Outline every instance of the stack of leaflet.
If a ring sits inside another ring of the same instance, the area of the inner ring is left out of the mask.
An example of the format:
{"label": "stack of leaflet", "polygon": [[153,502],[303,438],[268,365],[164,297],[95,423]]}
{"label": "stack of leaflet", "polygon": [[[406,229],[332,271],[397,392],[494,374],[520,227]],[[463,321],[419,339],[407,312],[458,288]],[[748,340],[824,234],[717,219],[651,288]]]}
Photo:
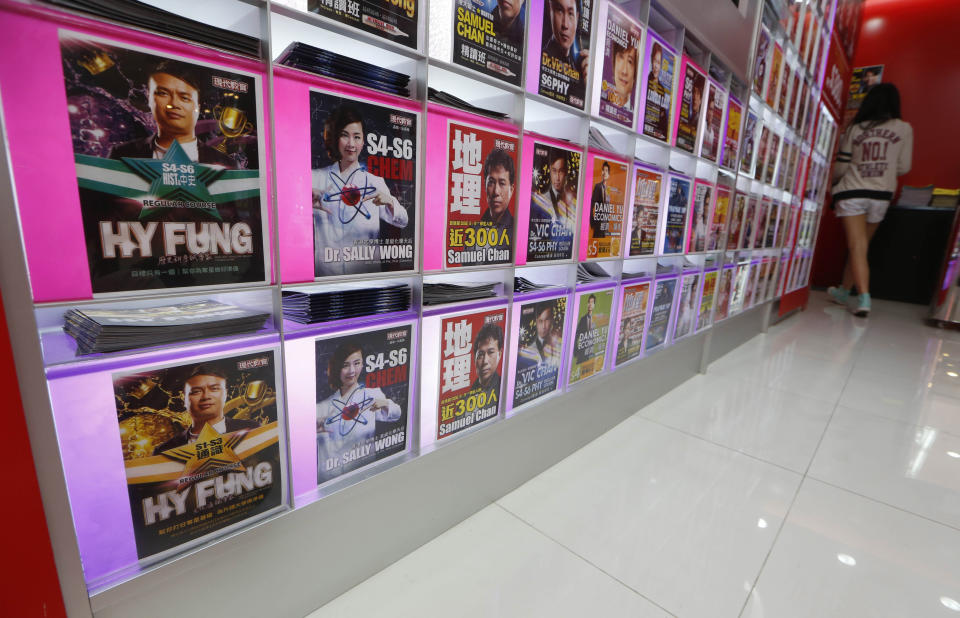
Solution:
{"label": "stack of leaflet", "polygon": [[425,283],[423,287],[423,305],[435,305],[494,297],[497,295],[496,288],[499,284],[493,283],[476,283],[461,285],[442,283]]}
{"label": "stack of leaflet", "polygon": [[475,106],[447,92],[428,87],[428,100],[476,114],[499,119],[504,119],[508,117],[508,114],[503,113]]}
{"label": "stack of leaflet", "polygon": [[517,276],[514,279],[514,293],[521,293],[545,289],[553,286],[545,284],[537,284],[523,277]]}
{"label": "stack of leaflet", "polygon": [[319,75],[355,84],[390,94],[406,97],[410,96],[409,87],[410,76],[365,62],[357,59],[344,56],[295,41],[288,45],[277,61],[280,64]]}
{"label": "stack of leaflet", "polygon": [[601,267],[593,263],[586,262],[577,264],[577,281],[581,283],[587,283],[609,279],[610,275]]}
{"label": "stack of leaflet", "polygon": [[343,284],[318,290],[314,288],[301,288],[285,289],[282,293],[282,309],[284,318],[302,324],[311,324],[409,310],[411,302],[411,287],[406,284],[398,284],[379,287],[357,284]]}
{"label": "stack of leaflet", "polygon": [[599,129],[591,126],[589,130],[588,139],[588,143],[589,147],[598,149],[613,153],[618,151],[606,138]]}
{"label": "stack of leaflet", "polygon": [[213,26],[134,0],[47,0],[50,4],[66,9],[78,11],[142,28],[249,56],[260,57],[260,39],[251,36]]}
{"label": "stack of leaflet", "polygon": [[253,311],[211,300],[204,300],[179,304],[154,307],[106,309],[71,309],[65,315],[64,331],[76,340],[79,354],[110,352],[198,339],[254,333],[263,327],[270,313]]}

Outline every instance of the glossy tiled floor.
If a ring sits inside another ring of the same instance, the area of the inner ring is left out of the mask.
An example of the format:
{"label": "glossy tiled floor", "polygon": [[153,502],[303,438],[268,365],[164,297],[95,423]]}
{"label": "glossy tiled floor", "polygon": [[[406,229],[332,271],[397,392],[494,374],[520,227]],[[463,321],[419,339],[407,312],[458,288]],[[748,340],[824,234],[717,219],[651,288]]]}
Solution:
{"label": "glossy tiled floor", "polygon": [[960,344],[960,334],[923,327],[923,307],[875,301],[874,316],[861,321],[815,294],[809,308],[712,364],[708,373],[694,378],[510,494],[311,615],[315,617],[616,617],[677,616],[735,618],[960,616]]}

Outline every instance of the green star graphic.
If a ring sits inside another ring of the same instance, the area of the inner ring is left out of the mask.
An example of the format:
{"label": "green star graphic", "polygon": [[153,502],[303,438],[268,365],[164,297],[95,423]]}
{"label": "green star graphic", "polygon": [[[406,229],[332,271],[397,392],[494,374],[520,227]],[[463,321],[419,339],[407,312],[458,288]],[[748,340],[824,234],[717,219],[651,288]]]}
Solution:
{"label": "green star graphic", "polygon": [[[153,199],[173,201],[215,203],[206,186],[214,181],[224,172],[224,168],[215,167],[193,162],[186,153],[178,141],[174,140],[162,159],[123,158],[122,161],[141,177],[151,183],[149,194]],[[215,204],[208,208],[196,208],[191,210],[203,212],[218,220],[222,220]],[[150,208],[144,207],[141,211],[139,219],[147,219],[167,208]]]}

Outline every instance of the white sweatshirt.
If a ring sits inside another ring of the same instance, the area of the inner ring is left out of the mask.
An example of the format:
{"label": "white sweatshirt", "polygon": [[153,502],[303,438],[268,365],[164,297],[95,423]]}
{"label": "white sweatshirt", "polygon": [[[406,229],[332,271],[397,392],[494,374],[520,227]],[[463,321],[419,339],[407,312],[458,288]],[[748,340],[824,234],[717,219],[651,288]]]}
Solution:
{"label": "white sweatshirt", "polygon": [[872,127],[869,123],[861,123],[850,127],[842,138],[833,173],[834,184],[832,191],[834,201],[855,198],[865,198],[891,200],[897,186],[897,177],[910,171],[912,162],[913,130],[907,122],[899,119],[892,119]]}

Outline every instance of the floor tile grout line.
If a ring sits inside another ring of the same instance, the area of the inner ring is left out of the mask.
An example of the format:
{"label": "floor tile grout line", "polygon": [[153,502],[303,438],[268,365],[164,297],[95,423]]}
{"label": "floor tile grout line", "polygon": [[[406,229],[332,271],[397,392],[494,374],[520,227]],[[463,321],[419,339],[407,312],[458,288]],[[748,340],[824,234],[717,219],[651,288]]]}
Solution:
{"label": "floor tile grout line", "polygon": [[502,504],[498,501],[492,503],[546,539],[561,547],[574,556],[615,581],[628,590],[632,592],[658,608],[673,618],[677,618],[677,615],[667,609],[663,606],[601,567],[577,552],[565,544],[554,538]]}
{"label": "floor tile grout line", "polygon": [[908,515],[914,516],[934,524],[945,527],[960,533],[960,526],[953,525],[907,509],[901,506],[896,505],[842,486],[830,481],[825,480],[816,476],[808,475],[804,477],[815,481],[875,503],[894,509]]}
{"label": "floor tile grout line", "polygon": [[848,405],[837,403],[838,407],[843,409],[862,414],[868,415],[874,418],[912,427],[919,428],[931,428],[952,438],[960,439],[960,432],[944,429],[940,427],[929,425],[924,425],[920,424],[900,418],[896,418],[871,410],[866,410]]}
{"label": "floor tile grout line", "polygon": [[[825,424],[819,440],[811,455],[807,467],[802,474],[791,502],[783,516],[772,541],[756,575],[739,613],[737,618],[742,618],[748,606],[769,559],[775,548],[782,532],[786,525],[793,508],[808,476],[810,468],[821,446],[839,406],[840,397],[838,396],[830,416]],[[853,370],[852,365],[844,381],[844,387],[841,392],[845,389]]]}

